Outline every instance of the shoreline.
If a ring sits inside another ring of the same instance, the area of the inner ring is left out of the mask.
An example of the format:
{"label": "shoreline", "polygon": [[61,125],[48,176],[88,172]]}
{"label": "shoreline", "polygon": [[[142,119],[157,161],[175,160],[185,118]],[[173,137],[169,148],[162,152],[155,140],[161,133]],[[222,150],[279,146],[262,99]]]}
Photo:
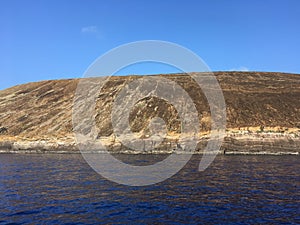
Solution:
{"label": "shoreline", "polygon": [[[250,133],[243,131],[238,132],[227,132],[224,138],[221,148],[218,152],[218,154],[231,155],[300,155],[300,138],[298,133]],[[44,138],[35,140],[31,139],[9,137],[0,139],[0,154],[5,154],[9,153],[14,154],[80,154],[80,152],[73,136],[68,136],[63,138]],[[179,151],[174,148],[176,145],[176,138],[168,139],[168,142],[151,151],[138,151],[129,149],[118,142],[112,141],[112,137],[106,137],[102,142],[108,151],[112,154],[168,154],[172,153],[181,154],[204,154],[203,150],[207,143],[209,136],[207,135],[203,135],[197,140],[198,144],[194,151],[183,148]],[[94,151],[90,153],[105,153],[105,151]]]}
{"label": "shoreline", "polygon": [[[67,154],[84,154],[79,151],[73,152],[75,151],[54,151],[46,150],[48,151],[31,150],[11,151],[0,150],[0,155],[3,154],[11,154],[20,155],[24,154],[28,155],[33,154],[58,154],[62,155]],[[247,151],[241,152],[229,151],[224,154],[224,153],[220,152],[216,155],[232,155],[230,156],[237,155],[253,156],[262,155],[283,156],[287,155],[291,155],[300,156],[300,152],[266,152],[245,152]],[[171,153],[162,152],[158,152],[146,153],[138,152],[134,153],[130,152],[118,152],[116,153],[111,153],[114,154],[137,155],[167,155]],[[199,155],[203,155],[203,153],[197,152],[188,153],[186,152],[175,153],[177,154],[186,154]],[[108,154],[105,152],[94,152],[92,153],[83,153],[86,154]]]}

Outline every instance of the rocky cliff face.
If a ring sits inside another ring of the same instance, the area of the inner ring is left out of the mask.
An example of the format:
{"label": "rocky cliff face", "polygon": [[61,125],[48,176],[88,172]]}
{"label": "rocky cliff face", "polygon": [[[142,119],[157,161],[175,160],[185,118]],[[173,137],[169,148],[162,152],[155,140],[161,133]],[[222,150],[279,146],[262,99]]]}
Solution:
{"label": "rocky cliff face", "polygon": [[[223,91],[227,109],[227,126],[228,132],[264,132],[291,133],[298,136],[300,128],[300,75],[294,74],[250,72],[216,72],[215,75]],[[0,138],[4,141],[31,140],[51,140],[55,143],[59,140],[71,141],[73,137],[72,116],[73,99],[79,79],[71,79],[69,80],[55,80],[24,84],[0,91]],[[148,129],[148,121],[152,118],[158,116],[165,120],[170,135],[180,133],[180,123],[176,109],[164,100],[148,97],[139,101],[130,113],[130,123],[132,131],[147,135]],[[96,111],[96,122],[99,129],[99,136],[111,137],[113,133],[110,118],[112,103],[121,89],[132,80],[139,78],[138,76],[128,76],[124,77],[114,77],[106,84],[97,98]],[[195,104],[199,115],[201,132],[204,133],[210,130],[210,110],[206,98],[196,82],[186,75],[182,74],[172,74],[160,76],[173,80],[183,88],[188,93]]]}

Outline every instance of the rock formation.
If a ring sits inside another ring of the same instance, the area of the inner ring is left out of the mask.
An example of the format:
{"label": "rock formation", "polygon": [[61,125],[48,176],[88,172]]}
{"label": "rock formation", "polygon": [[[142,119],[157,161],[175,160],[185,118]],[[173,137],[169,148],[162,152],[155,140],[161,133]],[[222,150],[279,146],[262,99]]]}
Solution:
{"label": "rock formation", "polygon": [[[251,153],[255,154],[270,153],[290,153],[297,154],[300,150],[300,75],[296,74],[265,72],[215,72],[214,74],[219,82],[224,94],[226,104],[227,122],[227,134],[222,149],[224,153]],[[74,138],[72,122],[72,115],[74,96],[79,79],[70,79],[68,80],[54,80],[31,83],[20,85],[0,91],[0,151],[5,152],[65,152],[76,151],[76,144]],[[176,138],[181,130],[181,123],[175,108],[166,101],[151,96],[140,100],[131,111],[129,121],[132,131],[138,133],[142,138],[146,138],[149,133],[149,122],[151,118],[160,117],[167,123],[169,141],[176,143]],[[123,146],[115,140],[110,116],[113,100],[126,84],[142,76],[123,76],[121,77],[112,77],[105,85],[97,97],[95,121],[99,131],[98,136],[107,140],[113,151],[127,151],[126,146]],[[166,74],[164,75],[157,75],[174,81],[187,92],[195,104],[200,119],[200,129],[198,151],[204,146],[211,127],[211,121],[210,108],[204,94],[195,81],[185,74]],[[159,147],[163,151],[166,146]]]}

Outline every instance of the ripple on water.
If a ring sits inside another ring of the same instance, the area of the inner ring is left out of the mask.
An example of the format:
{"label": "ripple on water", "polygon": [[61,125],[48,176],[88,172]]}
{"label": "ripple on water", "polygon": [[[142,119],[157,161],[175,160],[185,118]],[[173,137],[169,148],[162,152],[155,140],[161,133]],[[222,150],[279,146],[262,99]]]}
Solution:
{"label": "ripple on water", "polygon": [[[20,224],[24,223],[65,224],[69,223],[88,224],[150,224],[158,222],[165,224],[182,224],[267,223],[299,223],[300,193],[299,156],[218,156],[211,166],[205,171],[200,173],[196,170],[201,156],[194,156],[182,171],[165,182],[150,186],[142,187],[129,187],[115,184],[104,179],[90,168],[80,155],[57,155],[53,154],[37,155],[20,155],[2,154],[0,158],[0,192],[1,196],[0,205],[0,224],[13,223]],[[157,160],[157,156],[141,155],[130,156],[122,155],[125,161],[133,163],[140,162],[147,163]]]}

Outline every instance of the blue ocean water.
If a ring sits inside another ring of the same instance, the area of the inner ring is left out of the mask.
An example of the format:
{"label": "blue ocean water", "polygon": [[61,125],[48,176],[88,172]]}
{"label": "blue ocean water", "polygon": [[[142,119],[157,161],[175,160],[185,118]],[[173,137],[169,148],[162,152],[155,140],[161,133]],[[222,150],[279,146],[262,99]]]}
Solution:
{"label": "blue ocean water", "polygon": [[[171,178],[159,184],[143,187],[132,187],[116,184],[103,178],[89,167],[80,154],[27,154],[22,155],[8,154],[0,154],[0,224],[259,224],[263,223],[274,224],[300,224],[300,173],[299,156],[218,156],[209,168],[203,172],[197,172],[200,156],[193,156],[190,162],[177,174]],[[158,160],[159,156],[147,155],[120,155],[119,158],[127,162],[136,163],[148,163]]]}

